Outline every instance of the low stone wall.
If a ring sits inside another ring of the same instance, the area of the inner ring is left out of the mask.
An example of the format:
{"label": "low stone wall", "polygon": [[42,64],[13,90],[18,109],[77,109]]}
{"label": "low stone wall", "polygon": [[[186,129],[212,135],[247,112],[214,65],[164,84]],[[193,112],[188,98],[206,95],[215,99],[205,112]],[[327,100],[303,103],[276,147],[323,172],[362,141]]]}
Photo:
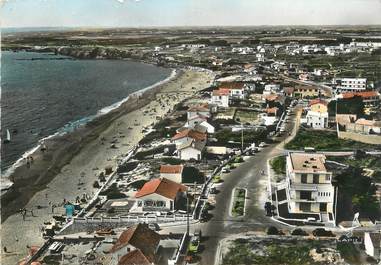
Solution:
{"label": "low stone wall", "polygon": [[[113,228],[128,227],[140,223],[156,223],[160,224],[169,223],[186,222],[187,218],[186,215],[174,215],[172,216],[132,216],[120,217],[98,218],[74,218],[65,229],[61,230],[59,234],[60,236],[65,235],[82,232],[93,232],[100,229],[105,228]],[[191,215],[189,218],[192,219]]]}
{"label": "low stone wall", "polygon": [[346,132],[340,131],[338,136],[342,139],[348,139],[365,143],[370,144],[381,145],[381,136],[377,135],[368,135],[350,132]]}

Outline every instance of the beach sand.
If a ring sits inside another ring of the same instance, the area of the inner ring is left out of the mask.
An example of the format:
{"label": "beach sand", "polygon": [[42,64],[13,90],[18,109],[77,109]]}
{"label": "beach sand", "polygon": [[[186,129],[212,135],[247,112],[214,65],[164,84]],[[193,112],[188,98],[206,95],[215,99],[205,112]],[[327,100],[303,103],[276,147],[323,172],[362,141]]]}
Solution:
{"label": "beach sand", "polygon": [[[53,215],[50,204],[61,205],[64,199],[74,202],[76,197],[85,194],[91,196],[94,192],[93,183],[97,180],[100,173],[105,167],[110,166],[115,170],[117,163],[117,158],[123,157],[135,145],[143,138],[142,129],[157,121],[156,116],[163,117],[174,105],[191,96],[197,91],[209,87],[212,77],[209,73],[186,70],[170,81],[160,86],[160,91],[144,106],[131,112],[119,110],[112,115],[104,117],[93,124],[93,130],[86,128],[86,137],[82,136],[78,132],[54,141],[54,144],[48,145],[48,150],[44,155],[40,152],[34,155],[35,161],[29,169],[25,167],[17,170],[13,176],[16,191],[9,195],[6,202],[3,206],[2,213],[1,238],[2,247],[6,246],[9,253],[1,253],[1,264],[14,264],[27,255],[27,246],[39,246],[43,244],[41,229],[43,223],[52,220],[52,216],[64,213],[63,206],[55,208]],[[24,222],[22,215],[15,211],[24,207],[29,211]],[[128,103],[120,108],[132,108],[132,104]],[[117,140],[115,144],[116,148],[111,148],[112,140]],[[107,129],[101,124],[107,124]],[[71,145],[74,145],[69,148],[63,148]],[[33,210],[33,216],[29,210]],[[149,97],[140,100],[148,99]]]}

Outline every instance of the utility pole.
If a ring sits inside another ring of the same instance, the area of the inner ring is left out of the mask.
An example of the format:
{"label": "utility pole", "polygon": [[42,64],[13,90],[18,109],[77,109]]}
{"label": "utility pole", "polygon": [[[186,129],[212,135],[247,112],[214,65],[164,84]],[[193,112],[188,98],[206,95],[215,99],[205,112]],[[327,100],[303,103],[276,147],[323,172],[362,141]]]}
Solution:
{"label": "utility pole", "polygon": [[241,154],[243,154],[244,147],[242,146],[244,146],[243,133],[243,124],[241,121]]}
{"label": "utility pole", "polygon": [[187,231],[187,236],[189,236],[189,231],[190,229],[189,225],[190,227],[189,220],[189,205],[188,190],[186,193],[186,207],[187,211],[186,209],[187,215],[187,229],[186,233]]}

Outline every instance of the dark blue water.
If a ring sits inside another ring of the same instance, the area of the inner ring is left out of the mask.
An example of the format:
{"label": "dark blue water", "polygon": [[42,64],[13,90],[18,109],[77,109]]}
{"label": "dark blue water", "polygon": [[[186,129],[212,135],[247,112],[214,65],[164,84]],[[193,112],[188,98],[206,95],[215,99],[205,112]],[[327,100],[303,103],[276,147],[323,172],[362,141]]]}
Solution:
{"label": "dark blue water", "polygon": [[117,60],[76,60],[66,57],[57,55],[25,52],[2,52],[1,65],[1,85],[2,91],[1,108],[1,135],[3,139],[6,134],[6,129],[9,129],[12,135],[10,144],[2,145],[1,152],[1,170],[5,169],[15,162],[23,153],[37,145],[38,140],[55,133],[67,124],[96,114],[99,110],[123,99],[133,92],[154,84],[170,75],[171,70],[137,62]]}

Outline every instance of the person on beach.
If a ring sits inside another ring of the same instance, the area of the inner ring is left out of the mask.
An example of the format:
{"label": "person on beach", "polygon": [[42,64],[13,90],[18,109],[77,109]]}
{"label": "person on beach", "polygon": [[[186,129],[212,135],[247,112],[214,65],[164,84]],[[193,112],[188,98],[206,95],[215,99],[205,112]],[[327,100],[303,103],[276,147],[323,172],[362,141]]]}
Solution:
{"label": "person on beach", "polygon": [[33,209],[31,209],[30,212],[31,212],[31,216],[34,217],[35,217],[34,214]]}
{"label": "person on beach", "polygon": [[3,249],[5,253],[7,253],[7,249],[5,245],[3,248]]}

